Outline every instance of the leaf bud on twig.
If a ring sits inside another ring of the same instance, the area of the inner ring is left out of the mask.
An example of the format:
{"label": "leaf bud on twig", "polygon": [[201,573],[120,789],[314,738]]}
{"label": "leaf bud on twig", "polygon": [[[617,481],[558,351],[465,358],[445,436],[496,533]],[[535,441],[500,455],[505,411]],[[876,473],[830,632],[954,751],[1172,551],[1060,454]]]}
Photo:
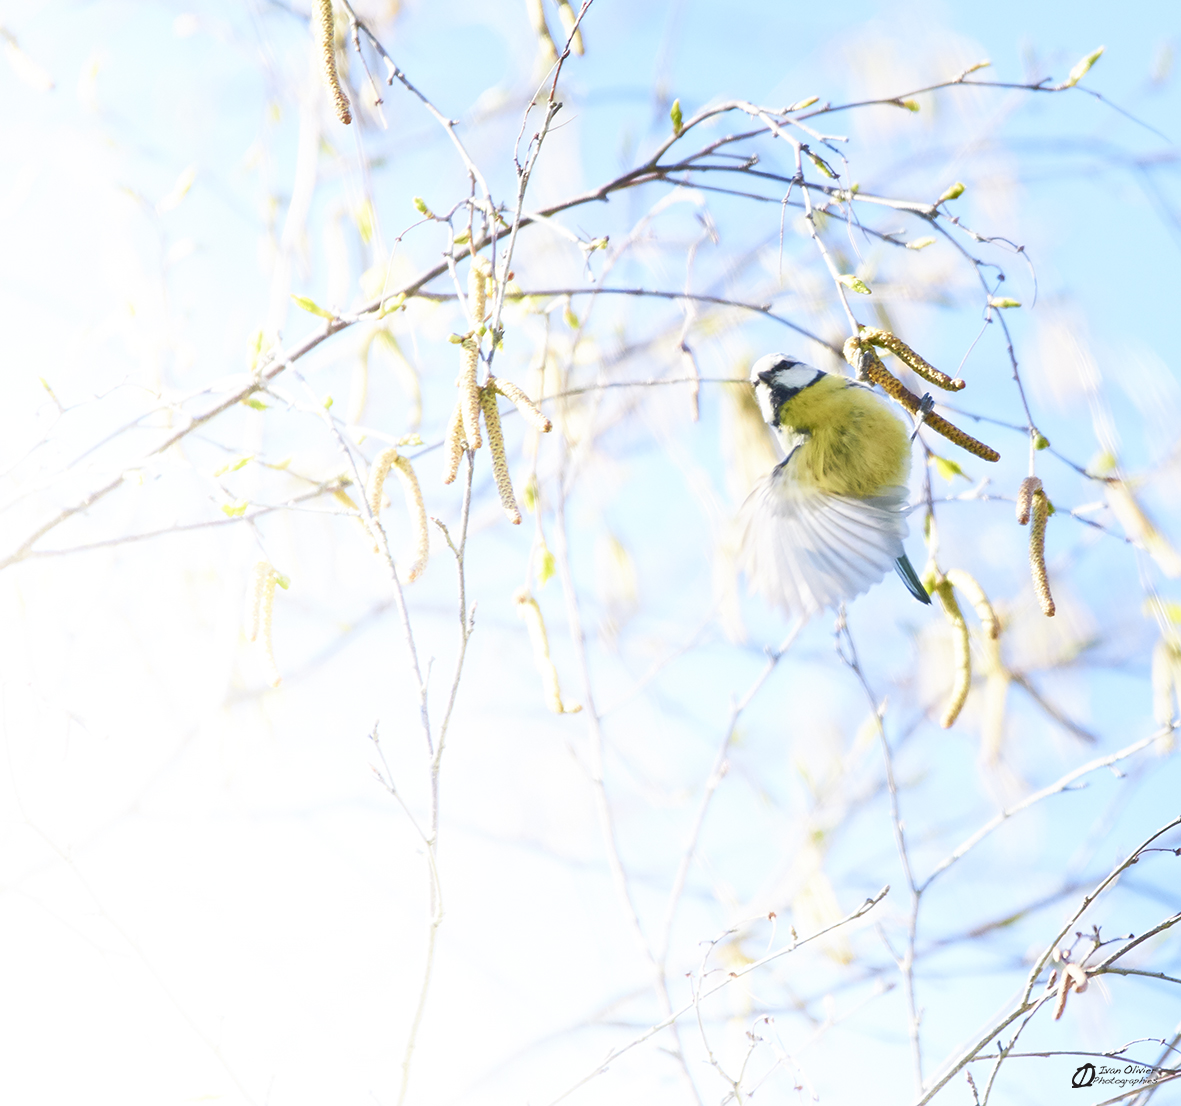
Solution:
{"label": "leaf bud on twig", "polygon": [[670,120],[672,124],[674,136],[680,136],[683,129],[683,118],[681,106],[679,98],[674,100],[670,110]]}
{"label": "leaf bud on twig", "polygon": [[1071,70],[1066,81],[1061,87],[1066,88],[1074,87],[1095,63],[1104,52],[1105,47],[1101,46],[1080,60]]}

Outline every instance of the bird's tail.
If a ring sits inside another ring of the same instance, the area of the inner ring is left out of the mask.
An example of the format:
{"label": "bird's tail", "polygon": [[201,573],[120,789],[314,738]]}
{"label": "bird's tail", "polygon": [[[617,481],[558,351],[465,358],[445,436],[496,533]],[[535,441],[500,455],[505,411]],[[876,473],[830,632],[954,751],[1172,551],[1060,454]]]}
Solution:
{"label": "bird's tail", "polygon": [[895,569],[910,593],[919,601],[929,605],[931,600],[912,565],[905,553],[895,561]]}

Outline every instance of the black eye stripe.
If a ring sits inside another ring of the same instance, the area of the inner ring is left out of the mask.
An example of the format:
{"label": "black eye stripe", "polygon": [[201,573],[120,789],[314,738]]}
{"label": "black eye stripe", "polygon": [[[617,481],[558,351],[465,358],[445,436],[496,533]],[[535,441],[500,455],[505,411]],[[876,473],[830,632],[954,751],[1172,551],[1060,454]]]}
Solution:
{"label": "black eye stripe", "polygon": [[[779,409],[785,403],[805,389],[819,382],[826,375],[818,370],[812,378],[800,386],[790,386],[780,382],[773,383],[770,387],[770,393],[772,404],[772,409],[776,414],[777,422]],[[800,364],[798,361],[792,364]]]}
{"label": "black eye stripe", "polygon": [[781,405],[789,400],[800,392],[802,388],[796,387],[791,387],[781,384],[774,384],[771,388],[771,396],[773,408],[777,410]]}

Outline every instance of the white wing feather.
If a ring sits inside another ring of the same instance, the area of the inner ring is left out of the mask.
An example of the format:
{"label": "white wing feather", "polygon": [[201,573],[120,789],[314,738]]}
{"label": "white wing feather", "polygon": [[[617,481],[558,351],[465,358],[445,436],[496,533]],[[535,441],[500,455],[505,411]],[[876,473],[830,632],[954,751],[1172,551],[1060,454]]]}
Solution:
{"label": "white wing feather", "polygon": [[860,594],[885,577],[904,552],[903,542],[908,528],[903,510],[908,495],[906,487],[887,487],[876,498],[858,499],[828,494],[798,484],[776,468],[758,483],[739,512],[740,548],[738,561],[752,587],[772,603],[783,606],[789,614],[810,615]]}

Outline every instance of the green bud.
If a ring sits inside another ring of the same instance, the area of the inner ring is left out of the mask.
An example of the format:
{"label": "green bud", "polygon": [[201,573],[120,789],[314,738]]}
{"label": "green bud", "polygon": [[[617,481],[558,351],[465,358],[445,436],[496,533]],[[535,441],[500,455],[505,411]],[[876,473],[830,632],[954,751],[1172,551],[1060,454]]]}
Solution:
{"label": "green bud", "polygon": [[1049,447],[1050,443],[1040,432],[1037,432],[1034,439],[1034,445],[1035,449],[1041,451]]}
{"label": "green bud", "polygon": [[1090,474],[1098,476],[1105,476],[1114,471],[1117,465],[1117,459],[1110,451],[1100,450],[1091,460],[1086,467]]}
{"label": "green bud", "polygon": [[906,244],[906,248],[912,250],[921,250],[935,243],[936,237],[926,236],[914,240]]}
{"label": "green bud", "polygon": [[959,464],[952,460],[943,457],[936,454],[932,454],[932,460],[939,475],[949,482],[952,482],[957,475],[968,479]]}
{"label": "green bud", "polygon": [[990,296],[988,302],[990,307],[1006,309],[1021,307],[1021,302],[1014,299]]}
{"label": "green bud", "polygon": [[1080,60],[1071,70],[1066,81],[1062,87],[1067,88],[1074,87],[1096,62],[1103,53],[1106,48],[1101,46]]}
{"label": "green bud", "polygon": [[683,129],[683,117],[679,98],[674,100],[670,110],[670,117],[673,127],[674,135],[679,137]]}
{"label": "green bud", "polygon": [[381,318],[393,312],[404,308],[406,297],[405,293],[399,293],[398,295],[384,302],[377,317]]}
{"label": "green bud", "polygon": [[812,96],[799,101],[793,104],[785,110],[784,114],[803,110],[818,102],[819,96]]}
{"label": "green bud", "polygon": [[433,214],[428,207],[424,199],[418,195],[413,198],[413,204],[419,213],[429,218],[433,218]]}
{"label": "green bud", "polygon": [[293,301],[302,309],[314,315],[331,320],[337,318],[333,313],[319,306],[311,299],[307,297],[291,294]]}
{"label": "green bud", "polygon": [[841,274],[837,278],[840,283],[853,291],[864,295],[868,295],[872,294],[871,289],[859,278],[851,274]]}
{"label": "green bud", "polygon": [[805,150],[806,155],[821,172],[830,179],[837,179],[837,173],[829,166],[825,160],[814,153],[810,150]]}
{"label": "green bud", "polygon": [[938,199],[937,205],[953,199],[957,198],[965,192],[965,185],[961,182],[956,182],[945,191]]}

